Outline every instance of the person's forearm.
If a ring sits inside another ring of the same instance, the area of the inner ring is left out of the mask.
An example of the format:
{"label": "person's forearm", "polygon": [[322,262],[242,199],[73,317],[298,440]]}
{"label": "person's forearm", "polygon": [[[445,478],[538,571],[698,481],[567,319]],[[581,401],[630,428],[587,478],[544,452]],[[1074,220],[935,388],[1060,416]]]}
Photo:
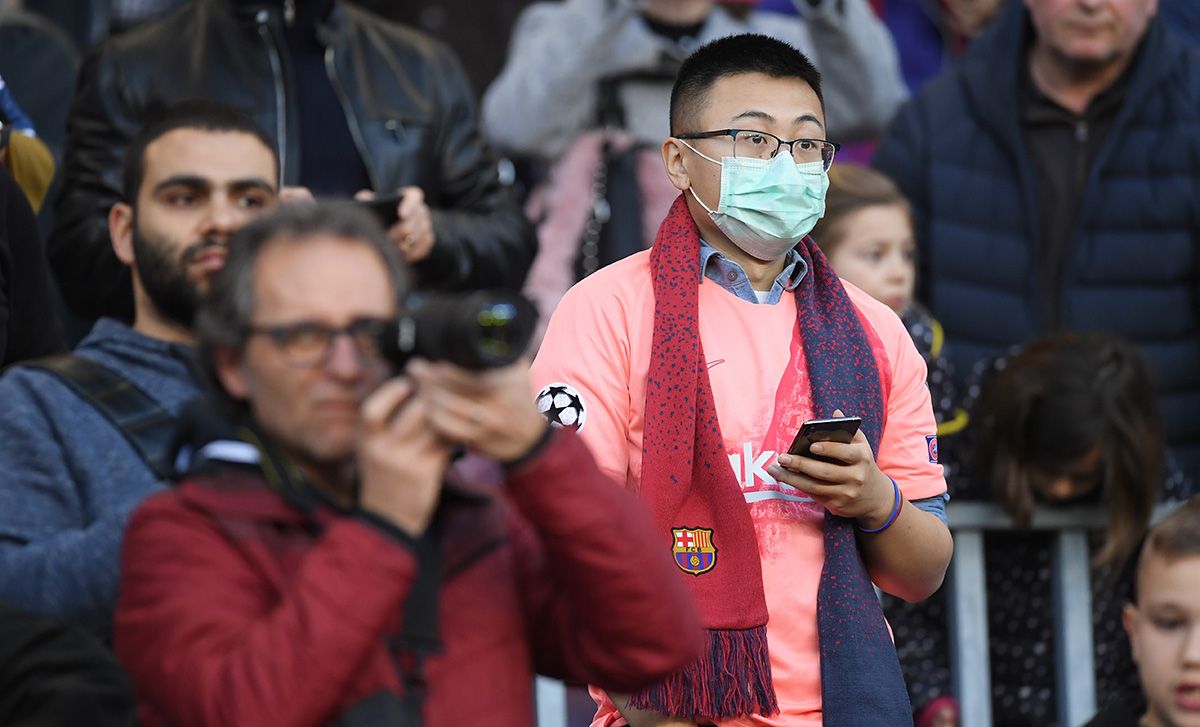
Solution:
{"label": "person's forearm", "polygon": [[940,587],[953,550],[953,542],[948,528],[935,516],[918,508],[910,502],[904,502],[901,512],[894,522],[883,532],[873,534],[858,532],[858,540],[870,577],[884,591],[910,602],[924,600]]}
{"label": "person's forearm", "polygon": [[437,209],[431,210],[436,242],[429,256],[415,266],[422,283],[435,287],[462,290],[486,288],[501,288],[520,289],[531,266],[537,245],[536,233],[518,208],[495,199],[493,209],[485,212]]}
{"label": "person's forearm", "polygon": [[615,38],[624,25],[633,19],[635,11],[633,3],[618,3],[609,8],[606,0],[570,0],[532,6],[525,11],[514,30],[509,57],[502,71],[484,95],[482,105],[482,125],[489,139],[505,151],[542,156],[556,156],[591,119],[595,83],[609,66]]}
{"label": "person's forearm", "polygon": [[85,529],[69,529],[39,541],[23,544],[7,542],[0,546],[0,597],[14,605],[82,627],[102,638],[110,636],[112,613],[117,594],[119,549],[128,511],[109,513]]}
{"label": "person's forearm", "polygon": [[[121,601],[117,611],[114,646],[121,661],[147,695],[155,695],[167,721],[201,724],[239,724],[305,725],[328,722],[343,695],[343,688],[373,651],[381,648],[388,623],[405,601],[416,571],[416,560],[406,549],[394,545],[373,525],[343,519],[330,524],[304,559],[285,592],[275,601],[272,589],[224,536],[201,516],[159,509],[151,516],[134,516],[125,553]],[[157,558],[144,557],[145,551],[158,553]]]}
{"label": "person's forearm", "polygon": [[704,638],[690,597],[640,500],[602,474],[575,433],[559,431],[529,460],[508,471],[507,482],[518,507],[537,533],[547,556],[545,582],[551,584],[542,603],[535,607],[539,615],[537,645],[563,663],[566,673],[606,688],[636,690],[665,677],[700,654]]}

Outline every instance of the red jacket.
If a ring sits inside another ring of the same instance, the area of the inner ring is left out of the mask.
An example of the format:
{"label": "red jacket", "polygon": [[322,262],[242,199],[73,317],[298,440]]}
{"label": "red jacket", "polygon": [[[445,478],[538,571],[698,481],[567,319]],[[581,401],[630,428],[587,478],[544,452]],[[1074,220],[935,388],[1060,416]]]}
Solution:
{"label": "red jacket", "polygon": [[[123,548],[121,592],[115,616],[114,649],[136,681],[143,725],[324,726],[362,699],[383,689],[403,692],[389,638],[397,633],[417,562],[410,546],[364,518],[322,507],[314,514],[321,527],[266,487],[258,475],[233,471],[190,481],[145,501],[131,520]],[[575,435],[558,431],[534,458],[508,473],[506,491],[465,497],[445,492],[437,516],[442,579],[438,610],[443,651],[426,662],[425,726],[533,725],[532,673],[599,684],[616,691],[634,691],[672,671],[699,653],[703,637],[687,593],[672,571],[670,544],[661,542],[637,498],[601,475]]]}

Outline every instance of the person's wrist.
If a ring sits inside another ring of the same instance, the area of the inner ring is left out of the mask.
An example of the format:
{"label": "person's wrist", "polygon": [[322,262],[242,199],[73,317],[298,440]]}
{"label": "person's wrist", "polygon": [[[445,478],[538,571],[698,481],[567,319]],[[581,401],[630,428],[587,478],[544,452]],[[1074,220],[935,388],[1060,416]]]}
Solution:
{"label": "person's wrist", "polygon": [[543,415],[535,412],[535,417],[524,420],[519,427],[517,435],[510,444],[496,454],[495,459],[505,466],[511,468],[531,458],[544,444],[550,434],[550,424]]}
{"label": "person's wrist", "polygon": [[364,483],[358,503],[359,509],[377,519],[388,523],[396,529],[413,538],[420,537],[427,527],[429,518],[411,512],[404,502],[397,502],[390,493],[380,493],[378,489]]}
{"label": "person's wrist", "polygon": [[359,505],[361,510],[379,520],[387,523],[397,530],[413,538],[418,537],[424,532],[424,528],[419,518],[414,517],[398,512],[393,509],[373,503],[364,502]]}
{"label": "person's wrist", "polygon": [[877,494],[873,499],[875,503],[869,514],[855,519],[860,530],[864,532],[879,532],[887,528],[898,514],[903,497],[896,482],[877,468],[872,480],[873,488]]}

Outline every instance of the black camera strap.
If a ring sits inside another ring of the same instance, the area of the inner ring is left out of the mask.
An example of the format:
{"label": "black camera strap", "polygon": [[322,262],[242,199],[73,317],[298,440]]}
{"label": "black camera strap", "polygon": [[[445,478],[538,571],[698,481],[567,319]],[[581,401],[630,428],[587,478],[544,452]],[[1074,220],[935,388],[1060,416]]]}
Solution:
{"label": "black camera strap", "polygon": [[106,418],[125,438],[159,480],[167,480],[172,474],[176,432],[178,421],[151,397],[124,376],[93,360],[73,354],[63,354],[22,362],[20,367],[44,371],[53,375]]}

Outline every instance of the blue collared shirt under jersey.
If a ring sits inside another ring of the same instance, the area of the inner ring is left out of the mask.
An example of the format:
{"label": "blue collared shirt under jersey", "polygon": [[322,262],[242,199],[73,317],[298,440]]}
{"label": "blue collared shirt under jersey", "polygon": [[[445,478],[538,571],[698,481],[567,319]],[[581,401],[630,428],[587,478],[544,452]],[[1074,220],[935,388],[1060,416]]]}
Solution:
{"label": "blue collared shirt under jersey", "polygon": [[808,267],[804,260],[795,249],[788,250],[784,267],[763,300],[755,291],[744,269],[736,262],[727,258],[724,254],[701,239],[701,258],[700,262],[702,275],[715,282],[739,298],[754,303],[775,304],[780,300],[784,291],[794,290],[808,273]]}

